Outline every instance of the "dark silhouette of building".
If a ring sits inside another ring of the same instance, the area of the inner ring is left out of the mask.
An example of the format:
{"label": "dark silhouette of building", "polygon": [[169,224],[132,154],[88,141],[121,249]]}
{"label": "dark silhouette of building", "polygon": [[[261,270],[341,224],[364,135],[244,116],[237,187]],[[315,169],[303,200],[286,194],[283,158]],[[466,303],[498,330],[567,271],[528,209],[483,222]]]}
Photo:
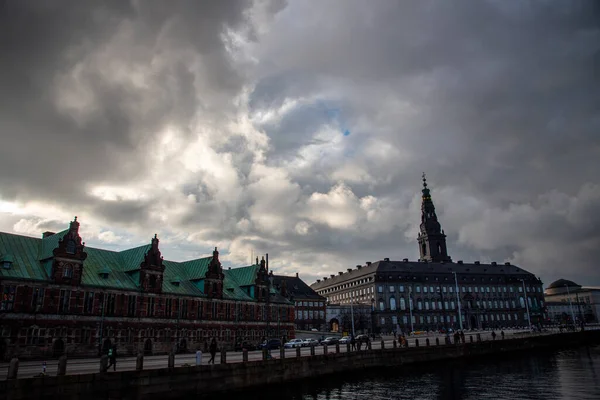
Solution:
{"label": "dark silhouette of building", "polygon": [[544,303],[541,280],[530,273],[508,262],[484,264],[479,262],[465,263],[461,260],[454,262],[448,254],[445,234],[438,219],[426,178],[423,174],[421,224],[417,239],[420,257],[419,261],[410,261],[406,258],[399,261],[393,261],[388,258],[374,262],[370,262],[318,280],[310,286],[319,294],[327,298],[328,303],[347,304],[366,304],[371,306],[372,313],[371,330],[378,332],[421,330],[435,330],[449,328],[459,329],[462,321],[463,329],[476,329],[488,327],[526,326],[542,319]]}

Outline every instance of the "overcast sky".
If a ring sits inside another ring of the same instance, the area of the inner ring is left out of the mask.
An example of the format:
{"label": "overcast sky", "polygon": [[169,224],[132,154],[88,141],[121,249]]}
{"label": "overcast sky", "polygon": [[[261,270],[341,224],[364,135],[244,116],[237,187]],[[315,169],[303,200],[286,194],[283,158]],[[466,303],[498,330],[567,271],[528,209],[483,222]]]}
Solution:
{"label": "overcast sky", "polygon": [[420,215],[421,172],[427,173],[434,200],[453,260],[510,261],[540,276],[546,285],[562,276],[587,285],[600,285],[600,7],[598,1],[388,1],[384,0],[194,1],[40,1],[6,0],[0,2],[0,230],[38,237],[45,230],[63,230],[77,214],[86,245],[118,250],[144,244],[157,232],[165,259],[182,260],[207,255],[217,245],[227,266],[249,265],[251,254],[269,253],[271,267],[283,275],[298,272],[308,282],[372,260],[418,258],[417,234]]}

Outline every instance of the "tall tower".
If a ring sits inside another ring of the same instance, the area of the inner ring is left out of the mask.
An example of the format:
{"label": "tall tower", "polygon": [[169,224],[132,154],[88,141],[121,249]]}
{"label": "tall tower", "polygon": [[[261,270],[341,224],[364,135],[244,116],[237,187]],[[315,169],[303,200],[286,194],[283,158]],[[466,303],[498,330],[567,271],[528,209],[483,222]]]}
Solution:
{"label": "tall tower", "polygon": [[420,254],[420,259],[432,262],[452,262],[451,258],[447,255],[446,237],[437,218],[434,205],[431,198],[430,191],[427,184],[425,173],[423,173],[422,178],[423,182],[422,197],[421,218],[420,231],[418,235],[418,239]]}

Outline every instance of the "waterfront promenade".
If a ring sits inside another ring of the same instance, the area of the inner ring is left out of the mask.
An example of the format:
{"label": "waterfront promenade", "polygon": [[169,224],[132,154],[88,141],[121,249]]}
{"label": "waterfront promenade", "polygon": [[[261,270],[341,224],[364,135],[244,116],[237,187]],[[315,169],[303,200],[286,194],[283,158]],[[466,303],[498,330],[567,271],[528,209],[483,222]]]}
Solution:
{"label": "waterfront promenade", "polygon": [[[0,380],[0,393],[4,393],[6,398],[11,400],[56,399],[88,400],[113,399],[131,400],[178,399],[187,396],[201,397],[221,393],[276,384],[286,384],[303,379],[320,379],[328,375],[343,374],[380,368],[393,369],[412,368],[411,365],[446,364],[481,357],[497,357],[503,354],[516,353],[522,354],[531,351],[550,351],[561,347],[600,344],[600,329],[580,332],[515,335],[511,338],[491,340],[479,340],[466,334],[466,343],[444,344],[443,339],[438,346],[431,338],[429,347],[421,340],[407,348],[395,347],[393,341],[390,346],[384,342],[363,351],[348,351],[346,346],[329,346],[325,354],[310,355],[303,353],[298,356],[295,349],[282,354],[274,352],[278,357],[274,359],[249,359],[244,362],[228,362],[215,365],[195,365],[186,362],[169,360],[168,366],[113,372],[75,373],[60,375],[48,375],[30,378],[25,377]],[[227,357],[227,353],[222,353],[221,357]],[[158,358],[155,365],[162,363]],[[11,369],[14,377],[15,367]]]}
{"label": "waterfront promenade", "polygon": [[[27,378],[39,375],[43,370],[43,363],[46,363],[46,375],[56,375],[58,370],[58,361],[54,359],[35,361],[20,361],[19,365],[18,378]],[[85,359],[68,359],[67,364],[66,374],[86,374],[100,372],[100,358],[87,358]],[[168,356],[164,355],[144,356],[144,369],[159,369],[168,367]],[[416,339],[420,341],[420,346],[426,346],[426,340],[430,339],[430,345],[436,345],[436,337],[443,345],[445,338],[443,334],[414,335],[408,338],[409,347],[414,347]],[[127,371],[136,369],[136,357],[120,357],[117,361],[117,371]],[[196,354],[176,354],[175,359],[175,366],[190,365],[196,365]],[[372,342],[372,350],[381,349],[381,340],[384,340],[384,347],[389,348],[393,347],[394,336],[385,336],[381,339],[378,339]],[[236,363],[243,362],[243,352],[228,351],[226,355],[226,363]],[[492,340],[491,331],[465,333],[466,341],[470,341],[470,335],[476,341],[478,333],[482,341]],[[520,338],[528,335],[522,331],[505,330],[505,340]],[[249,351],[248,356],[248,361],[255,361],[262,360],[262,351]],[[0,380],[7,379],[9,362],[0,364]],[[285,358],[292,358],[297,356],[296,349],[286,349]],[[302,347],[300,357],[310,356],[312,350],[308,347]],[[203,353],[202,360],[202,365],[208,365],[209,353]],[[315,347],[315,355],[322,355],[324,350],[320,345]],[[271,353],[276,358],[280,357],[280,350],[275,350]],[[340,352],[347,352],[347,346],[340,344]],[[220,353],[215,358],[215,363],[219,364],[221,360]],[[335,352],[335,346],[329,346],[328,353]],[[542,335],[556,332],[549,331],[545,333],[535,333],[530,335]],[[496,340],[500,340],[500,331],[497,331]]]}

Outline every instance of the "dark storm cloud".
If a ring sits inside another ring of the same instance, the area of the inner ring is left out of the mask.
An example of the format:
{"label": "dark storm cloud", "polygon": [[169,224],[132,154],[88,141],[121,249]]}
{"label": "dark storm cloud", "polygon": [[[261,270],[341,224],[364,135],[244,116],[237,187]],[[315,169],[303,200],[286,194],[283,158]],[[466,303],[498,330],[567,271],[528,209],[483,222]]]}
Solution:
{"label": "dark storm cloud", "polygon": [[[600,284],[595,268],[600,240],[596,210],[600,202],[598,176],[600,153],[600,15],[598,2],[413,1],[394,2],[334,1],[257,2],[227,1],[4,2],[0,17],[1,53],[0,85],[8,96],[0,97],[0,199],[38,199],[68,208],[74,205],[115,226],[152,225],[170,231],[168,243],[190,238],[178,248],[190,255],[195,244],[209,250],[208,243],[224,243],[245,262],[250,248],[259,254],[267,252],[283,272],[297,268],[310,279],[384,257],[416,259],[421,171],[428,172],[435,201],[453,259],[511,260],[550,281],[566,271],[584,283]],[[83,192],[90,182],[121,201],[100,200]],[[182,144],[161,144],[155,137],[169,126]],[[136,193],[114,194],[111,189],[120,183]],[[248,104],[240,99],[250,89]],[[225,35],[231,27],[238,35]],[[25,221],[22,229],[34,229]]]}
{"label": "dark storm cloud", "polygon": [[[118,1],[103,2],[59,1],[48,2],[26,1],[3,1],[0,16],[0,52],[4,61],[0,65],[0,85],[4,94],[0,99],[0,126],[3,142],[0,152],[0,180],[2,198],[28,200],[44,197],[66,203],[73,201],[92,201],[83,194],[84,184],[96,181],[123,181],[139,175],[148,166],[142,150],[152,145],[153,138],[166,124],[179,125],[184,133],[188,129],[196,112],[213,113],[224,105],[219,96],[210,97],[211,90],[223,96],[233,96],[239,89],[243,81],[230,64],[221,36],[224,30],[244,23],[248,1],[172,1]],[[74,98],[66,109],[59,104],[70,91],[85,99]],[[195,70],[188,52],[199,57],[205,76]],[[143,84],[132,82],[135,73],[150,74],[143,77]]]}
{"label": "dark storm cloud", "polygon": [[[454,253],[460,258],[480,258],[483,254],[498,261],[515,256],[534,272],[554,278],[558,272],[551,264],[562,265],[569,256],[583,278],[598,283],[597,274],[592,273],[593,247],[575,243],[597,243],[599,234],[588,229],[594,217],[574,223],[561,212],[562,203],[546,204],[539,196],[555,191],[598,206],[600,199],[580,189],[586,182],[598,182],[600,147],[600,7],[594,1],[557,2],[385,2],[381,3],[345,2],[323,1],[318,12],[312,12],[306,3],[294,3],[279,17],[277,33],[263,40],[260,81],[250,101],[256,109],[281,106],[285,100],[319,96],[339,101],[342,109],[351,110],[349,127],[354,137],[363,137],[352,160],[356,164],[362,160],[375,180],[349,183],[359,197],[369,192],[378,197],[405,196],[407,190],[418,194],[418,175],[425,169],[434,180],[434,188],[453,188],[450,199],[434,195]],[[503,223],[509,211],[491,217],[481,229],[500,230],[513,240],[490,239],[487,244],[458,242],[460,230],[483,218],[485,209],[508,210],[511,203],[532,205],[520,218],[527,223],[525,230]],[[305,188],[326,185],[316,178],[334,172],[343,158],[337,157],[320,166],[319,175],[310,169],[292,172]],[[364,153],[364,144],[374,137],[403,151],[407,157],[380,158]],[[402,244],[399,239],[397,249],[414,257],[417,250],[413,243]],[[547,257],[543,256],[552,246],[579,249]],[[465,212],[460,207],[468,208],[467,198],[475,198],[481,214]],[[353,255],[368,253],[369,246],[359,241]],[[291,110],[284,120],[292,121],[305,110]],[[418,208],[410,219],[418,222]],[[390,179],[376,181],[391,171]],[[265,127],[268,132],[279,133],[277,129]],[[322,248],[329,247],[324,234]],[[306,15],[301,22],[295,16]]]}

